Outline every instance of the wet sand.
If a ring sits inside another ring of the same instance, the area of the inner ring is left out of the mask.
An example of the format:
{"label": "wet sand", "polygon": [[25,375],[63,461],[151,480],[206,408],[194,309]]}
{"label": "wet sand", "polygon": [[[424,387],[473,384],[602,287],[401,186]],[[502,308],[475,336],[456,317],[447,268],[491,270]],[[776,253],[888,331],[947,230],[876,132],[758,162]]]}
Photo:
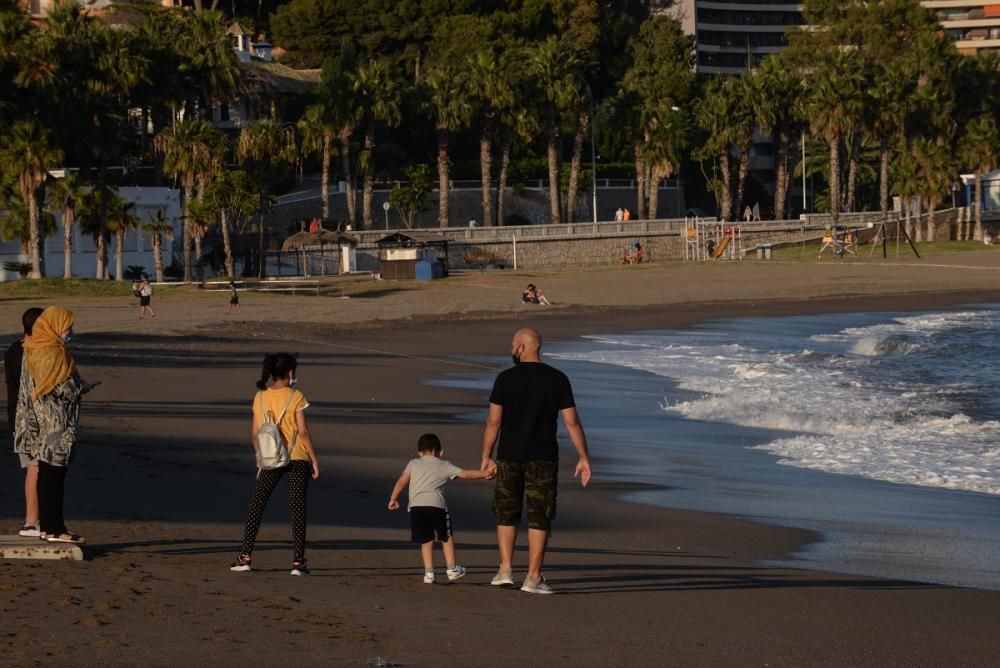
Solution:
{"label": "wet sand", "polygon": [[[243,296],[244,317],[225,319],[225,296],[191,292],[153,297],[159,319],[139,321],[130,300],[75,300],[80,336],[72,343],[83,374],[105,383],[85,400],[79,456],[69,473],[66,504],[69,527],[89,537],[87,562],[0,562],[0,604],[4,619],[0,661],[5,665],[265,665],[372,665],[377,657],[404,665],[603,665],[992,665],[1000,648],[1000,593],[759,566],[817,538],[805,532],[712,515],[630,505],[614,498],[631,483],[601,479],[601,443],[592,443],[596,480],[584,491],[572,480],[572,456],[563,459],[559,514],[545,570],[558,595],[545,598],[487,586],[497,564],[487,482],[455,481],[448,486],[459,556],[470,574],[454,585],[422,585],[419,551],[409,543],[406,513],[385,510],[389,489],[424,430],[440,434],[451,462],[476,468],[482,427],[454,416],[483,410],[486,394],[425,384],[464,363],[459,355],[506,355],[512,329],[531,323],[552,339],[599,332],[682,326],[711,317],[851,310],[921,309],[995,300],[1000,283],[1000,254],[988,251],[933,258],[919,267],[816,264],[670,265],[551,274],[473,274],[425,287],[380,283],[381,293],[349,299]],[[226,567],[238,549],[253,475],[248,406],[262,353],[283,348],[301,353],[301,387],[312,403],[309,414],[323,472],[310,491],[309,554],[313,577],[292,579],[285,493],[278,489],[265,516],[251,574],[231,574]],[[20,521],[20,481],[12,453],[0,471],[0,516],[12,532]],[[561,307],[545,310],[516,304],[519,287],[532,279]],[[27,303],[12,299],[0,304],[1,321],[14,324]],[[518,552],[515,578],[523,576],[526,554]]]}

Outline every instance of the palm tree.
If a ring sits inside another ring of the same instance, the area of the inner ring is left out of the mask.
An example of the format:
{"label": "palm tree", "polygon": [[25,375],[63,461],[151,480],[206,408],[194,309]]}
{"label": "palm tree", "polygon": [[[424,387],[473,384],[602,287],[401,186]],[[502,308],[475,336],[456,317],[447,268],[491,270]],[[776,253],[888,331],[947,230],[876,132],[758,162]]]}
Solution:
{"label": "palm tree", "polygon": [[259,201],[253,180],[245,170],[225,170],[212,182],[205,199],[218,214],[223,241],[224,260],[228,278],[236,277],[231,241],[231,227],[234,222],[249,219],[258,210]]}
{"label": "palm tree", "polygon": [[53,207],[61,210],[62,214],[63,231],[64,279],[72,278],[73,230],[77,215],[86,204],[88,191],[82,184],[77,174],[72,171],[62,178],[55,181],[49,191],[49,199]]}
{"label": "palm tree", "polygon": [[320,101],[324,108],[339,142],[342,168],[346,189],[346,203],[349,223],[352,227],[357,225],[357,211],[354,173],[351,156],[351,142],[358,120],[358,110],[353,85],[353,74],[357,66],[355,54],[350,39],[343,43],[339,59],[329,59],[324,65],[321,76]]}
{"label": "palm tree", "polygon": [[192,281],[192,237],[194,230],[194,221],[190,209],[194,199],[194,191],[200,175],[210,169],[213,163],[218,157],[214,152],[217,147],[216,131],[205,121],[197,119],[183,121],[163,131],[155,138],[154,143],[157,151],[164,156],[164,172],[180,181],[183,189],[182,239],[184,270],[184,281],[188,282]]}
{"label": "palm tree", "polygon": [[107,248],[107,221],[109,210],[109,204],[116,195],[114,189],[103,173],[86,195],[82,212],[77,215],[82,231],[92,235],[94,240],[96,254],[95,278],[99,280],[105,280],[109,279]]}
{"label": "palm tree", "polygon": [[363,227],[370,230],[373,224],[372,208],[374,184],[374,164],[375,130],[378,123],[395,126],[401,121],[401,97],[399,81],[395,77],[386,62],[381,60],[372,60],[358,67],[353,80],[353,89],[356,96],[364,130],[364,145],[360,159],[363,176],[362,211]]}
{"label": "palm tree", "polygon": [[544,106],[547,146],[547,157],[549,177],[549,193],[551,221],[554,225],[562,222],[560,188],[561,157],[559,149],[560,137],[561,111],[575,102],[580,85],[579,72],[580,61],[572,47],[555,37],[550,37],[532,46],[527,53],[528,68],[532,75]]}
{"label": "palm tree", "polygon": [[124,281],[124,267],[123,260],[124,246],[128,231],[134,229],[138,226],[139,221],[134,212],[134,204],[129,202],[118,196],[112,196],[107,205],[107,225],[109,230],[115,234],[115,280]]}
{"label": "palm tree", "polygon": [[242,130],[236,148],[237,157],[253,175],[257,182],[259,202],[259,261],[258,276],[262,278],[265,274],[264,242],[266,233],[265,214],[269,207],[271,184],[295,158],[294,130],[289,126],[283,126],[272,120],[264,120]]}
{"label": "palm tree", "polygon": [[164,235],[171,239],[173,238],[173,227],[171,221],[164,216],[162,209],[157,209],[155,216],[147,213],[147,221],[142,227],[145,235],[151,237],[154,261],[155,279],[158,282],[164,282],[164,272],[162,252],[162,238]]}
{"label": "palm tree", "polygon": [[529,144],[537,135],[539,128],[536,114],[520,105],[510,105],[502,110],[500,115],[501,121],[500,166],[498,178],[496,217],[498,225],[504,225],[505,198],[508,180],[512,146],[515,139]]}
{"label": "palm tree", "polygon": [[439,189],[438,218],[439,227],[445,228],[449,226],[449,174],[450,160],[448,151],[450,132],[464,128],[471,120],[474,109],[464,93],[465,81],[457,68],[451,65],[431,65],[426,73],[424,83],[429,97],[427,106],[434,116],[437,146],[438,188]]}
{"label": "palm tree", "polygon": [[175,47],[183,55],[179,70],[184,79],[184,87],[187,93],[186,107],[189,113],[185,118],[193,117],[198,98],[211,102],[223,101],[236,90],[238,77],[237,60],[229,39],[222,15],[216,12],[185,13],[182,22],[182,37]]}
{"label": "palm tree", "polygon": [[644,110],[645,141],[643,151],[643,160],[649,171],[648,217],[654,220],[657,216],[659,184],[662,179],[670,177],[678,167],[682,159],[682,151],[686,146],[689,133],[689,125],[686,114],[668,101],[664,101],[654,107]]}
{"label": "palm tree", "polygon": [[718,162],[718,176],[711,180],[716,197],[719,218],[724,221],[731,220],[733,215],[732,186],[732,176],[730,164],[730,140],[732,133],[730,123],[736,101],[732,100],[719,80],[713,79],[708,83],[703,97],[696,104],[696,121],[707,137],[705,142],[695,154],[699,159],[712,159]]}
{"label": "palm tree", "polygon": [[476,100],[479,108],[480,126],[479,131],[481,186],[482,210],[483,226],[492,226],[494,222],[493,197],[491,192],[492,172],[492,155],[496,118],[500,110],[512,104],[514,95],[511,80],[509,58],[502,52],[497,52],[491,49],[481,49],[468,59],[469,71],[467,81],[469,85],[469,96]]}
{"label": "palm tree", "polygon": [[967,122],[959,144],[959,155],[964,166],[972,170],[974,174],[974,205],[975,225],[973,236],[974,240],[981,240],[983,235],[982,216],[982,175],[996,165],[1000,159],[1000,134],[995,119],[988,115],[982,115]]}
{"label": "palm tree", "polygon": [[800,78],[781,56],[771,56],[764,59],[759,69],[754,72],[754,87],[752,99],[755,122],[775,139],[775,191],[773,205],[774,219],[784,220],[788,196],[790,174],[789,165],[791,138],[796,126],[796,112],[802,87]]}
{"label": "palm tree", "polygon": [[298,134],[301,140],[301,147],[304,154],[309,155],[319,154],[321,158],[321,219],[325,222],[330,220],[329,197],[329,183],[332,147],[334,136],[334,129],[327,117],[326,110],[322,104],[316,104],[307,108],[302,118],[297,124]]}
{"label": "palm tree", "polygon": [[861,91],[863,83],[861,76],[860,60],[856,52],[836,50],[820,59],[810,79],[805,102],[812,129],[826,140],[830,153],[830,209],[835,222],[839,218],[841,195],[841,175],[840,152],[842,138],[857,126],[863,109]]}
{"label": "palm tree", "polygon": [[16,121],[0,147],[0,164],[16,178],[19,193],[23,201],[27,204],[30,240],[29,250],[32,268],[29,277],[33,279],[39,279],[43,277],[41,250],[42,238],[40,224],[39,192],[44,185],[48,176],[48,170],[61,162],[63,158],[62,151],[52,145],[49,133],[37,120]]}
{"label": "palm tree", "polygon": [[[922,184],[921,193],[927,202],[928,210],[928,219],[926,241],[934,241],[936,236],[935,209],[950,188],[955,174],[955,165],[950,151],[936,139],[918,138],[913,144],[913,154]],[[920,239],[920,227],[916,236]]]}

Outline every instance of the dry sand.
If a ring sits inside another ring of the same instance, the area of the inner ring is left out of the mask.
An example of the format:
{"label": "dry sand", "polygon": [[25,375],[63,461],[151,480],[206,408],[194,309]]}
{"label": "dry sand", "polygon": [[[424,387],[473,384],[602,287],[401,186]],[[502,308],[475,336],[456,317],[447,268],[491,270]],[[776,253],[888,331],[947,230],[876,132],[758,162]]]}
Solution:
{"label": "dry sand", "polygon": [[[454,417],[483,409],[486,395],[424,384],[463,363],[452,355],[506,355],[511,330],[528,322],[553,339],[600,331],[682,326],[709,317],[844,310],[917,309],[996,299],[1000,285],[1000,253],[988,249],[912,261],[661,265],[541,274],[473,273],[428,285],[381,283],[349,299],[243,295],[243,317],[225,317],[226,295],[187,291],[153,297],[159,319],[139,321],[131,298],[67,300],[78,316],[77,359],[86,378],[105,381],[85,402],[79,456],[69,473],[66,506],[70,527],[90,538],[87,562],[0,562],[0,663],[7,665],[373,665],[377,657],[407,666],[456,665],[994,665],[1000,650],[1000,593],[759,566],[816,538],[808,533],[719,516],[630,505],[616,500],[614,492],[634,486],[601,478],[601,443],[592,443],[596,481],[583,491],[571,479],[571,458],[564,461],[559,514],[545,571],[560,595],[543,598],[487,586],[496,564],[487,482],[455,481],[449,487],[459,555],[470,575],[455,585],[422,585],[418,550],[408,543],[406,514],[384,510],[389,490],[420,432],[437,431],[453,463],[477,466],[481,427]],[[230,574],[252,481],[248,406],[262,353],[283,348],[301,352],[301,387],[311,400],[310,419],[323,473],[310,491],[309,553],[313,577],[289,578],[290,545],[283,491],[277,491],[266,514],[251,574]],[[20,481],[13,455],[0,470],[0,514],[11,531],[20,522]],[[548,309],[517,304],[520,288],[532,280],[559,306]],[[13,340],[24,300],[0,302],[0,316]]]}

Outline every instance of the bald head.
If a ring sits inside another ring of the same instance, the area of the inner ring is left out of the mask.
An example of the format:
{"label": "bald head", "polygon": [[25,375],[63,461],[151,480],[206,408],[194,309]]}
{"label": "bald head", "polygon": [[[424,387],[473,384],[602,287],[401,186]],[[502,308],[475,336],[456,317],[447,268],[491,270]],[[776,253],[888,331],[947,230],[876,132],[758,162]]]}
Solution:
{"label": "bald head", "polygon": [[529,328],[522,328],[515,333],[512,340],[512,356],[517,360],[523,362],[536,362],[540,361],[540,351],[542,343],[541,335],[536,330]]}

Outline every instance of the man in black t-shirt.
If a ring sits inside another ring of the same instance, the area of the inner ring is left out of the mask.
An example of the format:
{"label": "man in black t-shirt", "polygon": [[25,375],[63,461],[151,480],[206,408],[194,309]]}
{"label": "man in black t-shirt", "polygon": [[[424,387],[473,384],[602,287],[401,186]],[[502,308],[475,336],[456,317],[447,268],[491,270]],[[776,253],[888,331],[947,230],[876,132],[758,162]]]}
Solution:
{"label": "man in black t-shirt", "polygon": [[[22,314],[22,325],[24,337],[11,345],[3,355],[5,378],[7,389],[7,410],[8,426],[12,442],[15,428],[16,415],[23,360],[23,343],[31,334],[35,322],[44,310],[40,308],[30,308]],[[27,537],[40,537],[38,498],[37,491],[38,468],[37,461],[19,453],[20,464],[25,472],[25,524],[18,534]]]}
{"label": "man in black t-shirt", "polygon": [[[575,473],[585,488],[591,476],[586,438],[576,410],[571,385],[564,373],[540,361],[541,337],[534,329],[520,329],[512,339],[512,356],[515,366],[500,373],[496,379],[489,400],[489,411],[483,437],[482,470],[496,469],[493,503],[500,560],[499,570],[491,585],[512,585],[512,558],[523,507],[527,505],[529,546],[529,571],[520,589],[529,593],[546,594],[554,593],[541,573],[545,550],[556,508],[558,462],[557,421],[561,415],[579,458]],[[492,458],[495,445],[497,449],[496,461]]]}

